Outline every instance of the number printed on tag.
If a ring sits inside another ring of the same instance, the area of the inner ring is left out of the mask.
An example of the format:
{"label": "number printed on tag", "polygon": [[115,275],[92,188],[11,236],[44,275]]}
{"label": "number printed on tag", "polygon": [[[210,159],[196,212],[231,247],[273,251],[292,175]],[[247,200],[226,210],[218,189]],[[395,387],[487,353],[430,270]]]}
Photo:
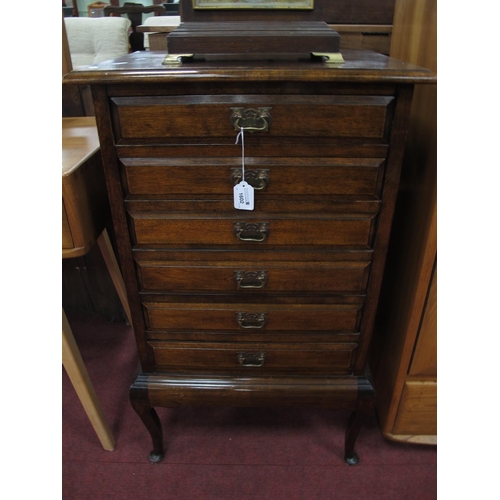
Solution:
{"label": "number printed on tag", "polygon": [[254,210],[254,188],[250,185],[244,181],[234,186],[234,208],[242,210]]}

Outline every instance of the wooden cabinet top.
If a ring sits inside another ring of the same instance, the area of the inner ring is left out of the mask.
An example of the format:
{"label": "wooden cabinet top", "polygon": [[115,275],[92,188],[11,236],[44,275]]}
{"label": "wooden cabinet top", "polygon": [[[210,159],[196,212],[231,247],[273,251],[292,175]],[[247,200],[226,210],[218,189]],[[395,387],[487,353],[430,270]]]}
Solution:
{"label": "wooden cabinet top", "polygon": [[181,82],[218,80],[227,81],[283,81],[322,82],[399,83],[436,83],[436,75],[432,71],[370,51],[342,50],[345,64],[331,65],[321,61],[254,61],[242,62],[228,61],[206,62],[188,62],[175,66],[168,66],[163,64],[166,54],[162,52],[136,52],[114,60],[106,61],[79,71],[73,71],[64,77],[63,83],[88,84],[165,83],[171,81]]}

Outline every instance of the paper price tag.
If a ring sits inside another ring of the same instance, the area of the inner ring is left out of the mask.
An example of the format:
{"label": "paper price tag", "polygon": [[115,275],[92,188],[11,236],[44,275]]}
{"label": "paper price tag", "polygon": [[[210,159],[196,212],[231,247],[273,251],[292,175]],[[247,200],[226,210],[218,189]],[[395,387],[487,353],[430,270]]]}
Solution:
{"label": "paper price tag", "polygon": [[234,194],[234,208],[242,210],[254,210],[254,188],[246,182],[242,181],[235,186],[233,190]]}

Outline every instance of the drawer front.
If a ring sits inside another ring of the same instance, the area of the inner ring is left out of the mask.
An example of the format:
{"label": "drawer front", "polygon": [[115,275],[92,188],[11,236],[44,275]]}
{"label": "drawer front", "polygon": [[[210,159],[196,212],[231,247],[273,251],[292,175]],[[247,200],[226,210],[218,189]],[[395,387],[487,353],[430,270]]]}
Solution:
{"label": "drawer front", "polygon": [[291,371],[295,373],[306,372],[320,372],[338,374],[350,372],[352,356],[356,347],[356,343],[326,343],[318,344],[266,343],[262,344],[256,343],[200,343],[196,344],[154,341],[149,341],[154,353],[155,364],[159,370],[181,370],[232,371],[257,374],[272,371]]}
{"label": "drawer front", "polygon": [[[245,180],[253,186],[257,197],[261,194],[280,195],[326,195],[379,197],[384,163],[383,159],[358,159],[264,158],[245,158]],[[240,182],[242,176],[241,159],[235,158],[123,158],[122,162],[126,180],[126,191],[133,195],[231,195],[234,184]]]}
{"label": "drawer front", "polygon": [[277,263],[264,263],[260,266],[254,263],[242,262],[229,263],[225,262],[195,263],[191,262],[138,262],[137,266],[142,291],[187,292],[234,292],[243,294],[254,293],[285,292],[302,292],[363,293],[366,289],[370,262],[335,262],[303,263],[299,262]]}
{"label": "drawer front", "polygon": [[187,304],[143,303],[146,323],[151,330],[192,331],[223,331],[244,332],[248,333],[266,331],[314,331],[337,332],[358,332],[362,304],[294,305],[256,304]]}
{"label": "drawer front", "polygon": [[[246,115],[248,110],[266,109],[260,113],[271,117],[266,119],[268,130],[262,133],[269,137],[354,138],[369,138],[387,142],[389,116],[394,98],[390,96],[312,95],[301,96],[297,95],[282,96],[276,95],[231,95],[209,96],[189,96],[189,104],[185,96],[123,97],[112,98],[112,110],[115,121],[115,136],[119,142],[123,140],[145,139],[158,141],[185,138],[198,138],[200,144],[213,138],[235,138],[235,128],[231,120],[235,113]],[[257,126],[262,127],[262,120],[257,120]]]}
{"label": "drawer front", "polygon": [[192,217],[180,215],[131,213],[132,223],[136,243],[142,245],[240,245],[245,246],[258,245],[264,248],[271,246],[308,245],[348,246],[362,249],[370,247],[374,228],[375,216],[370,214],[349,215],[305,216],[277,216],[267,217],[259,214],[245,215],[238,214],[209,218],[204,214]]}

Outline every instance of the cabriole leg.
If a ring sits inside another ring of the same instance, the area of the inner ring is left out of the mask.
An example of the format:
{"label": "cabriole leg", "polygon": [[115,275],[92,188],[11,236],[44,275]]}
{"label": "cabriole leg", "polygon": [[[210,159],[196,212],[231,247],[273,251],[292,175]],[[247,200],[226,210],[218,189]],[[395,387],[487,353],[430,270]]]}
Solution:
{"label": "cabriole leg", "polygon": [[359,461],[359,457],[354,449],[356,440],[362,427],[374,409],[375,403],[375,394],[358,399],[355,410],[350,416],[345,435],[345,450],[344,459],[347,464],[352,465],[356,465]]}
{"label": "cabriole leg", "polygon": [[152,439],[153,449],[149,456],[149,460],[153,463],[158,463],[164,458],[163,437],[162,426],[159,418],[154,408],[150,404],[148,399],[147,386],[141,382],[144,376],[139,376],[134,382],[130,389],[130,399],[132,406],[146,427]]}

